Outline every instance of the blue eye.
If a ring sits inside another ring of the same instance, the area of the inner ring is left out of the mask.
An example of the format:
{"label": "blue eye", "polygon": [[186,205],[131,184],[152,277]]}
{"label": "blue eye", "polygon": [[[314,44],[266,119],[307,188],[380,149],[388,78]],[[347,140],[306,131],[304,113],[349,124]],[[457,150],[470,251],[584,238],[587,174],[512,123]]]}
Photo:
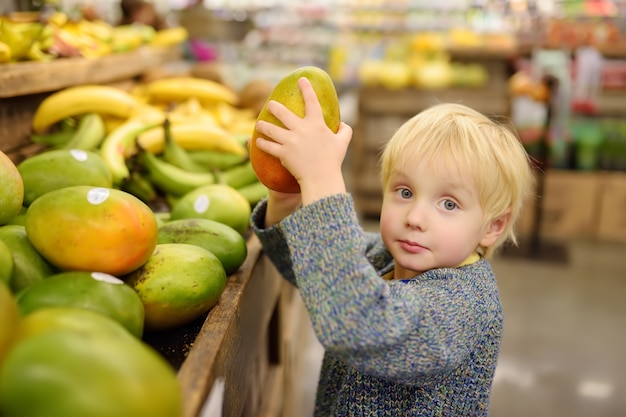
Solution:
{"label": "blue eye", "polygon": [[454,201],[447,199],[441,202],[442,207],[446,210],[452,211],[458,207],[456,203]]}
{"label": "blue eye", "polygon": [[410,199],[413,195],[413,194],[409,189],[403,188],[397,191],[400,197],[404,199]]}

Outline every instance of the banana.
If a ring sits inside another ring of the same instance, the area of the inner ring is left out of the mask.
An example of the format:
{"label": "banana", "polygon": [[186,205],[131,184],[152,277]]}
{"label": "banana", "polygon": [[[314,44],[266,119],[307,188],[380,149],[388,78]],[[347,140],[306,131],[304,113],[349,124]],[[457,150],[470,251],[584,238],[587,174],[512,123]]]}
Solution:
{"label": "banana", "polygon": [[55,132],[43,134],[31,134],[30,137],[31,142],[51,147],[64,147],[72,138],[76,134],[72,131],[65,131],[61,130]]}
{"label": "banana", "polygon": [[4,42],[0,41],[0,63],[6,63],[10,61],[12,56],[12,52],[10,47]]}
{"label": "banana", "polygon": [[151,181],[140,172],[137,170],[131,170],[129,177],[125,178],[120,186],[120,189],[134,195],[135,196],[147,204],[152,204],[157,200],[158,194]]}
{"label": "banana", "polygon": [[106,133],[105,126],[102,117],[96,113],[88,113],[80,118],[76,131],[71,140],[64,145],[64,149],[70,149],[93,150],[97,149],[105,137]]}
{"label": "banana", "polygon": [[90,113],[105,114],[128,118],[137,110],[140,104],[132,95],[116,87],[103,85],[77,85],[56,92],[45,98],[37,108],[33,117],[32,126],[35,133],[42,133],[51,126],[64,118]]}
{"label": "banana", "polygon": [[239,188],[253,183],[259,181],[250,161],[249,160],[241,164],[222,171],[216,169],[216,178],[218,183],[226,184],[234,188]]}
{"label": "banana", "polygon": [[215,183],[215,178],[213,174],[209,173],[197,173],[186,171],[160,159],[155,155],[141,148],[139,150],[139,162],[147,173],[147,177],[158,189],[167,194],[177,196],[181,196],[201,186]]}
{"label": "banana", "polygon": [[158,79],[149,83],[146,88],[146,92],[152,101],[169,102],[179,102],[195,98],[201,102],[215,104],[215,103],[224,102],[235,105],[238,101],[237,94],[225,86],[215,81],[187,76]]}
{"label": "banana", "polygon": [[[245,146],[240,143],[230,134],[223,129],[217,126],[200,123],[186,123],[182,124],[171,124],[171,130],[172,136],[185,150],[210,150],[223,152],[243,156],[247,155],[247,150]],[[153,153],[162,153],[164,145],[164,134],[163,129],[157,128],[146,131],[139,136],[138,142],[143,148]]]}
{"label": "banana", "polygon": [[165,47],[178,45],[186,41],[189,35],[187,29],[183,27],[179,26],[177,27],[166,28],[156,32],[150,41],[150,45],[155,46],[165,46]]}
{"label": "banana", "polygon": [[167,162],[187,171],[194,172],[209,172],[204,167],[193,160],[185,149],[173,139],[171,131],[171,126],[169,118],[166,118],[163,124],[164,140],[163,159]]}
{"label": "banana", "polygon": [[255,205],[268,195],[269,191],[267,187],[259,181],[255,182],[237,189],[246,199],[253,207]]}
{"label": "banana", "polygon": [[125,159],[132,155],[136,148],[136,141],[139,134],[145,130],[158,126],[152,121],[147,121],[141,118],[131,118],[108,134],[101,143],[100,152],[113,176],[113,182],[118,185],[131,175]]}
{"label": "banana", "polygon": [[241,163],[248,159],[248,155],[240,155],[218,151],[204,150],[199,150],[195,151],[188,151],[188,154],[192,160],[204,167],[205,169],[210,171],[216,169],[221,170],[225,170]]}

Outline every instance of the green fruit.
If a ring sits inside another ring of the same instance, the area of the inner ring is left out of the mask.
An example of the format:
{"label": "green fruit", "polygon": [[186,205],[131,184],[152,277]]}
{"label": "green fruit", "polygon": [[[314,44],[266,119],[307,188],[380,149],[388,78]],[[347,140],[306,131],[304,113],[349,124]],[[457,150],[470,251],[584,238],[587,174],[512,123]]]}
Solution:
{"label": "green fruit", "polygon": [[9,285],[14,268],[14,263],[12,254],[9,248],[4,242],[0,240],[0,283],[5,283],[3,284]]}
{"label": "green fruit", "polygon": [[210,184],[198,188],[186,194],[177,201],[172,207],[170,219],[175,220],[187,218],[202,218],[217,221],[225,224],[238,231],[241,235],[245,235],[249,225],[249,220],[251,213],[251,209],[250,205],[244,196],[233,187],[223,184]]}
{"label": "green fruit", "polygon": [[0,188],[0,226],[8,223],[12,218],[18,214],[23,204],[24,194],[24,183],[16,166],[10,158],[0,150],[0,184],[3,184]]}
{"label": "green fruit", "polygon": [[143,335],[144,314],[143,305],[137,293],[121,280],[111,275],[97,272],[88,272],[77,271],[55,274],[42,281],[35,283],[22,291],[17,296],[17,302],[23,316],[45,307],[73,307],[91,310],[109,317],[123,325],[132,334],[139,338]]}
{"label": "green fruit", "polygon": [[190,322],[204,314],[218,302],[226,284],[227,276],[221,263],[217,257],[205,249],[194,245],[179,243],[169,243],[167,244],[158,244],[152,256],[145,265],[125,277],[126,282],[138,293],[144,305],[145,315],[145,325],[147,329],[160,330],[179,327]]}
{"label": "green fruit", "polygon": [[25,221],[26,213],[28,208],[24,206],[23,206],[16,216],[14,216],[10,221],[5,224],[10,225],[18,225],[25,226]]}
{"label": "green fruit", "polygon": [[11,252],[14,264],[13,273],[10,282],[10,287],[14,294],[35,283],[43,280],[52,275],[56,272],[52,265],[42,257],[31,243],[28,237],[24,226],[14,225],[5,225],[0,228],[0,238],[8,247]]}
{"label": "green fruit", "polygon": [[17,339],[19,341],[38,335],[44,332],[63,330],[70,330],[83,333],[101,335],[121,339],[136,339],[136,336],[132,334],[118,322],[107,316],[95,311],[77,307],[42,306],[42,307],[23,316],[20,321]]}
{"label": "green fruit", "polygon": [[20,316],[17,304],[8,286],[1,282],[0,283],[0,369],[2,368],[2,364],[5,356],[16,339],[18,328],[20,324]]}
{"label": "green fruit", "polygon": [[102,157],[97,153],[90,151],[72,149],[70,150],[53,150],[35,155],[21,162],[17,167],[22,177],[24,184],[24,205],[29,206],[35,199],[48,192],[71,186],[84,185],[111,188],[113,183],[112,175]]}
{"label": "green fruit", "polygon": [[247,246],[246,241],[240,233],[228,225],[213,220],[203,219],[191,218],[170,221],[159,228],[158,239],[158,243],[182,243],[191,244],[202,247],[212,253],[219,259],[223,266],[227,275],[231,275],[238,270],[245,260],[247,255]]}
{"label": "green fruit", "polygon": [[67,417],[71,416],[100,417],[180,417],[182,413],[182,393],[174,371],[170,364],[152,348],[140,340],[123,336],[118,337],[100,332],[94,327],[91,331],[58,328],[53,331],[44,331],[16,342],[5,358],[0,374],[0,414],[4,417]]}

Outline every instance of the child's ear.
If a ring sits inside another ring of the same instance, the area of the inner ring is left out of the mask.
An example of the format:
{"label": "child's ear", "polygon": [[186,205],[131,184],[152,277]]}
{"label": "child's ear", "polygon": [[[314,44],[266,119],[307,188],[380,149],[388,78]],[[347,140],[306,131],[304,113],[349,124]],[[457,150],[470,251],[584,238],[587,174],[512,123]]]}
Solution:
{"label": "child's ear", "polygon": [[480,242],[480,246],[484,248],[492,246],[496,242],[500,236],[504,231],[510,220],[511,216],[511,211],[507,209],[506,213],[490,221],[486,228],[485,232]]}

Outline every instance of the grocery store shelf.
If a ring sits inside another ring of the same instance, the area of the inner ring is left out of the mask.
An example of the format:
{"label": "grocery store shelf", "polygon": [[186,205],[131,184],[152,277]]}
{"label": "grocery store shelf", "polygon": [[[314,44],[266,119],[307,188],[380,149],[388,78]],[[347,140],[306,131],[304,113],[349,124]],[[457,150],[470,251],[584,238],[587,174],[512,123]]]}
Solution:
{"label": "grocery store shelf", "polygon": [[178,59],[181,55],[180,47],[166,48],[159,48],[144,46],[132,52],[113,54],[99,58],[92,59],[79,57],[75,58],[61,58],[46,62],[24,62],[5,64],[0,65],[0,98],[6,98],[54,91],[76,85],[107,83],[136,76],[151,68]]}

